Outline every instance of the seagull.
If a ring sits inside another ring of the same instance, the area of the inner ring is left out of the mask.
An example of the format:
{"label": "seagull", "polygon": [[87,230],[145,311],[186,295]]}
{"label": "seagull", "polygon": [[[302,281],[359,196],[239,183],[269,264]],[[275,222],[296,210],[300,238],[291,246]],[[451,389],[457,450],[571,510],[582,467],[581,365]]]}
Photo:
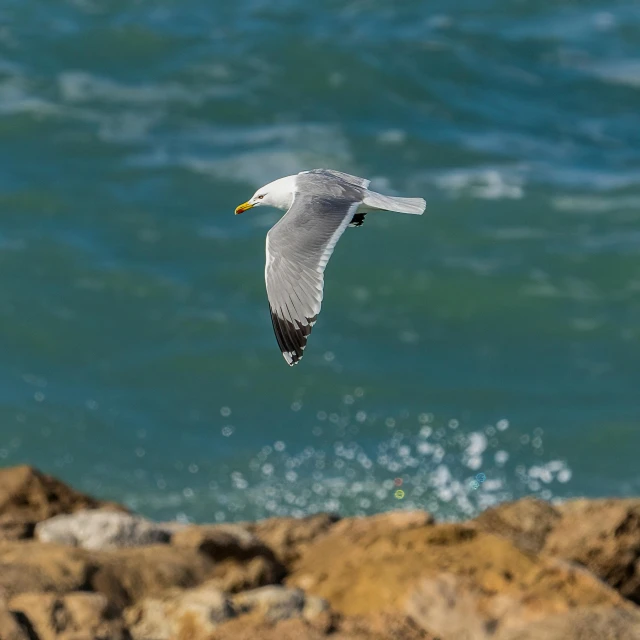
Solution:
{"label": "seagull", "polygon": [[285,210],[286,214],[268,231],[266,238],[266,255],[265,278],[273,329],[285,361],[292,367],[299,363],[320,310],[323,297],[324,271],[338,241],[348,226],[360,227],[369,212],[381,210],[420,215],[424,212],[427,203],[421,198],[407,198],[382,195],[369,189],[369,180],[330,169],[314,169],[278,179],[258,189],[251,199],[235,208],[236,215],[258,206],[269,206]]}

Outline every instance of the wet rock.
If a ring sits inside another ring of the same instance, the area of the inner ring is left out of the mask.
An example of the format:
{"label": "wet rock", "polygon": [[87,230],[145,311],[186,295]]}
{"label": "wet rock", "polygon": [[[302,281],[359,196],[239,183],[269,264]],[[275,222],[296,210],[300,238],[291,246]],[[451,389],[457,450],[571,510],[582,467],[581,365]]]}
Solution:
{"label": "wet rock", "polygon": [[117,611],[112,608],[105,597],[100,594],[79,592],[61,596],[43,593],[26,593],[13,598],[9,604],[13,613],[18,616],[24,626],[40,640],[127,640],[128,636],[124,624]]}
{"label": "wet rock", "polygon": [[146,598],[126,612],[126,617],[133,640],[172,640],[176,639],[193,640],[208,640],[219,625],[233,616],[234,611],[226,595],[217,589],[205,587],[181,591],[174,591],[157,598]]}
{"label": "wet rock", "polygon": [[190,526],[173,534],[172,545],[181,548],[194,549],[210,557],[215,563],[211,577],[217,581],[217,587],[225,591],[234,592],[280,582],[285,574],[285,568],[276,558],[273,552],[257,537],[240,525],[210,525],[206,526]]}
{"label": "wet rock", "polygon": [[640,499],[607,499],[605,500],[575,500],[562,504],[558,509],[562,517],[551,533],[547,536],[543,551],[548,554],[581,564],[632,601],[640,604]]}
{"label": "wet rock", "polygon": [[91,549],[104,550],[149,545],[157,543],[168,543],[172,534],[160,525],[141,517],[125,513],[93,510],[95,511],[83,511],[67,515],[61,515],[36,524],[35,537],[42,542],[48,542]]}
{"label": "wet rock", "polygon": [[525,551],[532,553],[538,553],[544,546],[547,536],[559,522],[561,518],[559,511],[547,502],[532,498],[526,498],[518,501],[501,504],[485,511],[473,521],[483,530],[498,535],[504,536],[511,540],[519,547]]}

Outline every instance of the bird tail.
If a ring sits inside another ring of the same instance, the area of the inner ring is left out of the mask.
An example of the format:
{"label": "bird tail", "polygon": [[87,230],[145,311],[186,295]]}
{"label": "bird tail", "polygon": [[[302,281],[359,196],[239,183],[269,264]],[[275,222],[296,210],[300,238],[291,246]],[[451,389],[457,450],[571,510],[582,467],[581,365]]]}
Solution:
{"label": "bird tail", "polygon": [[363,205],[368,208],[403,213],[420,215],[425,211],[426,203],[424,199],[420,198],[412,198],[389,196],[383,195],[373,191],[368,190],[363,201]]}

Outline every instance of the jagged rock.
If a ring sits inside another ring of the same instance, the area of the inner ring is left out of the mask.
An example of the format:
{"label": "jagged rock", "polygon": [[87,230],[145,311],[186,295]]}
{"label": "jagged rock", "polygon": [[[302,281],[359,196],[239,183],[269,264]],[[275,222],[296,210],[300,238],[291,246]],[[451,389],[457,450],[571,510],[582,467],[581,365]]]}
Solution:
{"label": "jagged rock", "polygon": [[548,617],[518,629],[513,629],[498,635],[497,640],[640,640],[640,613],[616,608],[603,607],[601,608],[578,608],[564,614]]}
{"label": "jagged rock", "polygon": [[632,601],[640,604],[640,499],[622,499],[584,500],[568,501],[558,507],[562,518],[547,537],[543,550],[546,553],[581,564]]}
{"label": "jagged rock", "polygon": [[36,523],[61,514],[65,514],[87,509],[101,509],[125,512],[125,508],[114,503],[101,501],[74,490],[60,481],[29,466],[23,465],[0,470],[0,540],[14,540],[32,537]]}
{"label": "jagged rock", "polygon": [[127,640],[128,634],[118,612],[110,606],[106,598],[101,594],[77,592],[62,596],[44,593],[25,593],[13,598],[9,605],[14,615],[18,615],[23,625],[40,640]]}
{"label": "jagged rock", "polygon": [[561,518],[559,511],[547,502],[532,498],[527,498],[513,502],[504,503],[483,512],[473,521],[483,530],[498,535],[502,535],[510,539],[523,550],[533,553],[537,553],[543,548],[547,536],[559,522]]}
{"label": "jagged rock", "polygon": [[20,625],[18,621],[19,616],[14,615],[10,610],[7,603],[4,599],[0,599],[0,640],[31,640],[24,626]]}
{"label": "jagged rock", "polygon": [[341,520],[332,527],[331,533],[337,535],[345,535],[351,540],[356,541],[362,536],[366,536],[375,530],[377,536],[393,535],[398,532],[427,527],[435,522],[433,517],[429,512],[418,510],[413,511],[401,510],[395,510],[366,517],[346,518]]}
{"label": "jagged rock", "polygon": [[35,531],[36,538],[41,541],[98,550],[102,550],[149,545],[157,543],[168,543],[172,534],[160,525],[141,517],[125,513],[102,511],[82,511],[73,514],[57,516],[37,524]]}
{"label": "jagged rock", "polygon": [[251,532],[272,550],[281,563],[288,566],[299,557],[302,550],[318,537],[326,533],[339,519],[337,515],[323,513],[302,518],[272,518],[252,523],[245,523],[244,527]]}
{"label": "jagged rock", "polygon": [[91,559],[87,553],[80,550],[41,544],[34,541],[0,543],[0,588],[6,597],[28,592],[49,592],[64,593],[83,589],[90,579],[92,568]]}
{"label": "jagged rock", "polygon": [[176,548],[169,545],[161,545],[123,549],[107,552],[99,552],[69,547],[26,541],[27,542],[0,543],[0,587],[7,597],[28,592],[48,592],[60,594],[87,589],[104,594],[115,607],[123,607],[144,596],[157,594],[168,588],[175,587],[187,588],[201,583],[210,576],[213,568],[213,561],[205,555],[193,550]]}
{"label": "jagged rock", "polygon": [[253,613],[265,620],[272,622],[297,617],[304,617],[308,619],[312,619],[328,610],[328,604],[323,599],[315,597],[307,597],[301,589],[292,589],[274,585],[268,586],[237,594],[233,599],[233,605],[238,614]]}
{"label": "jagged rock", "polygon": [[[473,526],[449,523],[394,529],[378,515],[367,528],[361,521],[355,529],[332,530],[311,545],[296,564],[286,583],[327,599],[331,607],[342,613],[367,615],[379,611],[404,611],[408,603],[417,599],[416,590],[424,589],[424,584],[446,574],[470,580],[474,605],[483,623],[495,619],[494,611],[501,612],[499,598],[523,608],[518,614],[533,619],[579,606],[607,605],[622,606],[622,597],[586,572],[551,558],[537,557],[523,551],[505,538],[486,533]],[[434,590],[427,590],[423,599],[432,597]],[[425,629],[433,633],[439,631],[429,628],[427,615]]]}
{"label": "jagged rock", "polygon": [[203,587],[181,591],[174,591],[157,598],[146,598],[126,612],[126,617],[133,640],[173,640],[178,638],[186,640],[208,640],[215,629],[223,622],[234,616],[234,611],[225,594],[216,589]]}
{"label": "jagged rock", "polygon": [[28,539],[33,537],[36,523],[32,521],[16,519],[14,515],[10,514],[7,514],[0,516],[0,541],[8,540],[7,541]]}
{"label": "jagged rock", "polygon": [[161,594],[168,589],[175,588],[187,589],[202,583],[212,575],[214,563],[208,556],[191,549],[179,548],[164,544],[145,547],[137,547],[120,549],[108,552],[93,552],[92,556],[97,566],[91,577],[90,583],[93,590],[107,594],[121,605],[129,604],[144,598]]}
{"label": "jagged rock", "polygon": [[336,617],[311,621],[301,618],[292,618],[275,622],[269,622],[249,615],[235,618],[221,625],[215,632],[214,640],[371,640],[438,640],[417,625],[408,617],[402,614],[374,614],[366,617]]}
{"label": "jagged rock", "polygon": [[225,591],[234,592],[280,582],[285,574],[285,568],[276,558],[273,552],[259,539],[240,525],[207,525],[203,526],[190,526],[173,534],[172,543],[175,547],[195,549],[205,554],[215,561],[212,577],[217,581],[217,587]]}

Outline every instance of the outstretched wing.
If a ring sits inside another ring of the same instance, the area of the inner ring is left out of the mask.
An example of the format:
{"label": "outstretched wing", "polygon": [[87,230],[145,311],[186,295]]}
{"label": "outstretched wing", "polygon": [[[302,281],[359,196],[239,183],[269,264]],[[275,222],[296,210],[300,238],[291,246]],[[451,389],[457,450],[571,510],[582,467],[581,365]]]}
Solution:
{"label": "outstretched wing", "polygon": [[302,357],[309,336],[319,314],[323,297],[324,270],[338,240],[351,221],[363,198],[363,187],[339,178],[328,179],[324,176],[307,173],[298,175],[298,189],[291,207],[283,217],[267,234],[265,277],[273,327],[280,348],[287,363],[293,367]]}

